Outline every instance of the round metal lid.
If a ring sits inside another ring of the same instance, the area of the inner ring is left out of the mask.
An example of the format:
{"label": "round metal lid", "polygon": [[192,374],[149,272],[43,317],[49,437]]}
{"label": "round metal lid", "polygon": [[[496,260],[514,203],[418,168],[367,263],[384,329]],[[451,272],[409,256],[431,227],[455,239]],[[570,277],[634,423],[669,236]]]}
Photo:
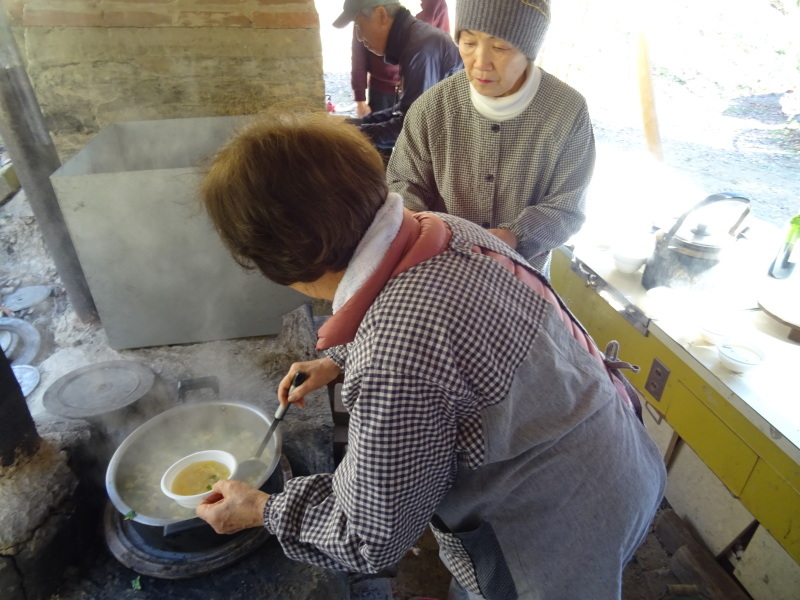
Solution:
{"label": "round metal lid", "polygon": [[715,230],[705,223],[699,222],[695,224],[685,225],[674,236],[675,241],[687,248],[710,253],[718,252],[726,245],[735,240],[725,231]]}
{"label": "round metal lid", "polygon": [[36,387],[40,380],[40,375],[38,369],[30,365],[12,365],[12,370],[20,386],[23,396],[27,397]]}
{"label": "round metal lid", "polygon": [[12,365],[23,365],[32,363],[39,351],[41,340],[41,335],[36,327],[30,323],[22,319],[16,318],[6,318],[0,318],[0,331],[5,332],[11,337],[7,340],[10,348],[5,352]]}
{"label": "round metal lid", "polygon": [[154,387],[155,373],[148,367],[135,361],[117,360],[88,365],[71,372],[55,381],[45,392],[43,398],[44,407],[51,413],[67,418],[86,418],[96,416],[126,407],[146,395]]}
{"label": "round metal lid", "polygon": [[52,289],[48,286],[40,286],[31,286],[20,288],[11,294],[8,295],[4,298],[3,305],[10,310],[16,312],[33,306],[41,302],[51,295]]}

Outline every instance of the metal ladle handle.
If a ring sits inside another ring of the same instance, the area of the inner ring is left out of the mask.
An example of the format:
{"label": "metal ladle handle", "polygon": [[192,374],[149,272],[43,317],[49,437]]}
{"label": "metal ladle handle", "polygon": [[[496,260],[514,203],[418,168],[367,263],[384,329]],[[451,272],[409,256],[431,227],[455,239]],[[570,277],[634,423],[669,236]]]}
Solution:
{"label": "metal ladle handle", "polygon": [[[275,413],[273,422],[264,438],[255,455],[256,458],[260,458],[264,451],[275,429],[280,421],[282,421],[290,405],[288,402],[286,406],[280,405]],[[290,393],[307,379],[307,375],[303,372],[296,372],[289,390]]]}

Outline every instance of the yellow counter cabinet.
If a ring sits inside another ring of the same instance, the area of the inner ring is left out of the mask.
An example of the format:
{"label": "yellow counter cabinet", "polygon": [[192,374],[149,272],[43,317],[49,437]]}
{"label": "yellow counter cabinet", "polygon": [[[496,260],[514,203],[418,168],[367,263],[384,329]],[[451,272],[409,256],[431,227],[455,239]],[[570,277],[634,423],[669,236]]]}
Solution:
{"label": "yellow counter cabinet", "polygon": [[[685,341],[675,339],[665,332],[663,322],[649,321],[645,330],[624,316],[628,309],[614,298],[623,297],[635,304],[636,293],[616,294],[603,290],[608,285],[595,285],[595,277],[613,279],[604,260],[588,253],[586,259],[565,246],[553,252],[551,276],[553,286],[602,349],[609,340],[619,340],[621,359],[641,367],[640,373],[625,373],[649,405],[674,431],[673,448],[676,442],[687,444],[710,470],[794,561],[795,577],[800,576],[800,452],[797,446],[796,428],[783,422],[769,422],[758,410],[763,399],[749,401],[737,380],[738,391],[726,386],[727,375],[714,374],[716,367],[704,348],[686,348]],[[662,391],[654,396],[648,388],[648,377],[663,365],[669,372]],[[799,359],[794,372],[787,372],[785,386],[778,382],[774,389],[798,396],[797,375],[800,365]],[[800,357],[800,345],[789,343],[788,350]],[[668,451],[665,459],[669,468],[670,456]],[[800,397],[793,400],[800,406]]]}

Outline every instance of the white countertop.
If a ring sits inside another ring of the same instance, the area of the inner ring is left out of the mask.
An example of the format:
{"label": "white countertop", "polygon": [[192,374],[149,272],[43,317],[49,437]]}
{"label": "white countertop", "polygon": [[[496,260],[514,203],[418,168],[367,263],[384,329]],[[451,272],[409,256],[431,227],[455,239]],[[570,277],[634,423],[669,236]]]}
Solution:
{"label": "white countertop", "polygon": [[[707,292],[661,287],[645,290],[641,283],[643,268],[630,275],[616,270],[610,245],[603,236],[593,235],[590,229],[573,240],[575,256],[650,318],[649,332],[685,359],[687,364],[713,388],[724,397],[792,458],[800,464],[800,344],[788,339],[790,328],[758,309],[758,297],[770,286],[780,285],[800,302],[800,273],[795,273],[789,280],[777,281],[766,275],[773,243],[756,244],[757,240],[742,246],[741,254],[733,259],[736,269],[728,288]],[[702,325],[722,321],[729,337],[751,341],[765,353],[765,362],[746,373],[736,374],[720,364],[717,348],[702,337]],[[761,229],[771,242],[774,228],[767,226]]]}

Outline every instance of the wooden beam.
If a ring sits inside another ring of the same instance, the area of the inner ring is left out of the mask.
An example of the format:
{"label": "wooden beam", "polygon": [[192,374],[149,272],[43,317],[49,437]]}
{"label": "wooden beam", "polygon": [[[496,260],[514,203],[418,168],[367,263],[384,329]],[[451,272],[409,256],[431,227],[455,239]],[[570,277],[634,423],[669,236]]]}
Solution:
{"label": "wooden beam", "polygon": [[638,38],[637,53],[637,67],[642,115],[644,132],[648,149],[658,160],[663,160],[663,155],[656,109],[649,54],[649,47],[644,24],[641,24]]}

